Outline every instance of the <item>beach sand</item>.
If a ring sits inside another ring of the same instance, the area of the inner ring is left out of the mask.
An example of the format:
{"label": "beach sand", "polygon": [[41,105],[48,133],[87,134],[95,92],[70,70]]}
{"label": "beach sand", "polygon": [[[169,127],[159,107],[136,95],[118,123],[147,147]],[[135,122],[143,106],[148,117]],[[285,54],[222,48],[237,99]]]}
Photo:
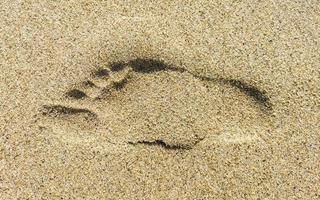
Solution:
{"label": "beach sand", "polygon": [[320,40],[320,4],[315,1],[186,1],[85,1],[73,0],[69,1],[1,1],[0,6],[0,90],[0,199],[320,199]]}

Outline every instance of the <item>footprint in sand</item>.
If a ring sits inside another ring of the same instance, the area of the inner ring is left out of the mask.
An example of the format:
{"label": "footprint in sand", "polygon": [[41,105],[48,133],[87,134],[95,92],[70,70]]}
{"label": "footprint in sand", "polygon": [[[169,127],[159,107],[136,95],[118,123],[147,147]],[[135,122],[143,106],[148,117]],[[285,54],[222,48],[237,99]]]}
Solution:
{"label": "footprint in sand", "polygon": [[94,146],[106,144],[123,144],[135,146],[154,146],[171,150],[176,149],[191,149],[202,141],[218,140],[222,142],[231,143],[248,142],[259,139],[261,135],[266,134],[270,128],[269,118],[272,110],[271,103],[265,93],[250,85],[237,80],[229,80],[222,78],[212,78],[196,75],[184,69],[170,65],[158,60],[138,58],[127,62],[119,62],[110,64],[107,68],[101,68],[94,72],[90,78],[76,85],[66,92],[63,102],[44,105],[42,111],[42,126],[51,129],[49,132],[66,142]]}

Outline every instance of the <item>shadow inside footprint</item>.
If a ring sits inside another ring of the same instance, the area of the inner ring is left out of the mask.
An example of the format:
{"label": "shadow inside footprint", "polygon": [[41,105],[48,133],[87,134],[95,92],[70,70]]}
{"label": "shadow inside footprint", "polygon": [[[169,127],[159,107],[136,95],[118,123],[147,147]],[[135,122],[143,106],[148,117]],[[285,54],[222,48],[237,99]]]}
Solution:
{"label": "shadow inside footprint", "polygon": [[159,60],[151,59],[145,59],[139,58],[129,61],[129,67],[130,65],[135,72],[146,73],[153,73],[153,72],[165,70],[169,68],[165,63]]}
{"label": "shadow inside footprint", "polygon": [[99,77],[105,77],[109,75],[109,71],[105,69],[98,69],[95,73],[96,76]]}
{"label": "shadow inside footprint", "polygon": [[71,98],[78,99],[82,99],[87,97],[87,95],[82,91],[77,89],[73,89],[69,91],[66,93],[66,96]]}
{"label": "shadow inside footprint", "polygon": [[136,145],[141,144],[149,146],[157,146],[161,147],[165,149],[172,150],[188,150],[192,148],[190,145],[176,144],[168,144],[162,140],[157,140],[151,141],[141,140],[143,141],[132,142],[128,142],[128,144],[132,145]]}
{"label": "shadow inside footprint", "polygon": [[73,108],[60,105],[46,105],[42,107],[44,109],[42,114],[46,116],[56,117],[57,116],[68,116],[75,115],[84,114],[92,118],[97,118],[97,115],[91,111],[87,109],[77,108]]}
{"label": "shadow inside footprint", "polygon": [[124,62],[113,62],[115,63],[111,63],[110,66],[110,70],[114,72],[118,72],[124,69],[126,65],[126,63]]}
{"label": "shadow inside footprint", "polygon": [[128,82],[128,80],[129,79],[125,78],[121,80],[113,83],[113,87],[115,90],[119,90],[118,91],[123,89]]}
{"label": "shadow inside footprint", "polygon": [[263,110],[268,110],[268,111],[272,110],[272,105],[271,105],[269,97],[265,94],[265,92],[260,91],[257,87],[250,85],[239,80],[229,79],[230,80],[224,79],[223,78],[222,82],[231,86],[237,88],[242,92],[259,104]]}

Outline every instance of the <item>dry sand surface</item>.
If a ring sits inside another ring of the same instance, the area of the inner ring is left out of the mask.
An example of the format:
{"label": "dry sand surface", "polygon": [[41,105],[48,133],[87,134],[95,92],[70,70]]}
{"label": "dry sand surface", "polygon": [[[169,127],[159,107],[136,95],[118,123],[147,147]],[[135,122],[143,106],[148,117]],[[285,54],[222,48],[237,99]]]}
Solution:
{"label": "dry sand surface", "polygon": [[27,1],[3,0],[0,6],[0,199],[240,199],[320,199],[320,18],[320,2],[315,0],[301,1],[215,1],[211,0],[145,1],[140,0],[126,1],[75,0],[69,1]]}

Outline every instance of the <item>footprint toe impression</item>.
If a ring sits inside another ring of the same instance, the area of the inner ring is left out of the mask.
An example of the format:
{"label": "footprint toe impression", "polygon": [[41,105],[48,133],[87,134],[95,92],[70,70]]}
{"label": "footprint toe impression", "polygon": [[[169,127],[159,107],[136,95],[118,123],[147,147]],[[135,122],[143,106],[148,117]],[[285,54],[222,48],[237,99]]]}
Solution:
{"label": "footprint toe impression", "polygon": [[[44,106],[43,116],[50,119],[44,123],[61,132],[65,137],[75,132],[80,133],[88,132],[93,133],[92,137],[103,137],[138,147],[163,148],[169,150],[183,150],[192,149],[201,141],[212,136],[222,135],[222,140],[227,141],[232,131],[243,132],[246,136],[267,131],[268,127],[263,118],[263,110],[272,109],[268,98],[257,89],[239,81],[227,81],[223,79],[211,79],[193,74],[185,69],[166,64],[159,60],[138,58],[127,62],[118,62],[110,64],[108,68],[101,68],[94,72],[90,78],[76,85],[65,94],[66,98],[65,103]],[[252,102],[257,101],[265,108],[259,110]],[[260,97],[249,99],[254,95]],[[261,127],[258,129],[251,128],[256,126]],[[233,88],[239,88],[238,93]],[[223,137],[225,131],[228,137]],[[249,111],[250,115],[243,116]],[[230,126],[225,126],[226,122]]]}
{"label": "footprint toe impression", "polygon": [[70,90],[70,91],[66,93],[66,96],[71,98],[78,99],[82,99],[87,97],[86,93],[85,93],[82,91],[77,89],[74,89]]}

